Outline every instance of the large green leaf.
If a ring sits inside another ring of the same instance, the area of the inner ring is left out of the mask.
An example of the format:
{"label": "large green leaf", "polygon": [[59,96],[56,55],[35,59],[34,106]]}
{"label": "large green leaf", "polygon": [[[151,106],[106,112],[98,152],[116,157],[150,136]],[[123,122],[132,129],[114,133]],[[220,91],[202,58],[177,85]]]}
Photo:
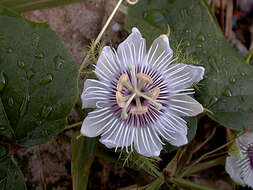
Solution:
{"label": "large green leaf", "polygon": [[219,27],[208,6],[204,0],[141,0],[137,5],[129,7],[128,14],[126,20],[126,26],[129,30],[134,26],[138,27],[146,38],[149,45],[158,36],[163,33],[167,33],[168,25],[170,26],[171,34],[170,40],[175,49],[176,44],[181,42],[183,50],[191,55],[203,65],[206,69],[205,78],[200,84],[196,97],[205,107],[211,110],[214,114],[208,113],[210,117],[227,127],[237,130],[241,130],[246,128],[253,123],[253,67],[245,63],[243,59],[237,53],[226,41]]}
{"label": "large green leaf", "polygon": [[90,168],[93,162],[96,146],[97,139],[95,138],[79,137],[77,140],[77,136],[81,134],[78,132],[73,136],[71,145],[72,149],[72,156],[71,169],[73,184],[73,190],[78,190],[83,189],[81,190],[86,190],[88,184],[88,180],[90,171]]}
{"label": "large green leaf", "polygon": [[0,190],[16,190],[18,187],[18,190],[26,190],[26,187],[23,174],[22,173],[20,170],[12,160],[10,157],[2,160],[2,156],[3,158],[8,152],[6,148],[0,145]]}
{"label": "large green leaf", "polygon": [[45,142],[62,131],[66,123],[66,118],[74,104],[77,98],[78,91],[77,84],[77,68],[61,42],[54,32],[50,30],[47,24],[38,24],[27,20],[21,17],[5,8],[0,8],[0,72],[2,72],[5,83],[0,95],[2,102],[0,105],[0,113],[7,118],[1,119],[9,122],[14,132],[15,130],[16,141],[19,145],[28,146],[39,144]]}

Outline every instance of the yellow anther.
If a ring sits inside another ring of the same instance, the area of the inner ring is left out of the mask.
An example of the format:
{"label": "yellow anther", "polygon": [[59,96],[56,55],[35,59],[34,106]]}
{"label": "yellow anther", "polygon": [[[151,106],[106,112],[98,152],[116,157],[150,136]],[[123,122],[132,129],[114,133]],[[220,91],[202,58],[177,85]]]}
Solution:
{"label": "yellow anther", "polygon": [[160,93],[160,89],[157,87],[156,87],[152,89],[151,94],[151,98],[155,100],[157,99]]}
{"label": "yellow anther", "polygon": [[123,96],[121,92],[117,91],[116,94],[116,99],[117,103],[119,106],[119,107],[123,108],[125,106],[126,102],[129,98],[129,96]]}
{"label": "yellow anther", "polygon": [[140,91],[143,86],[145,82],[146,83],[147,83],[151,85],[153,82],[152,78],[148,75],[143,73],[137,73],[137,75],[136,75],[139,80],[138,90],[139,89]]}
{"label": "yellow anther", "polygon": [[130,111],[130,113],[135,114],[133,115],[137,114],[135,115],[140,115],[146,113],[148,111],[148,107],[146,106],[137,107],[139,106],[133,106]]}
{"label": "yellow anther", "polygon": [[122,91],[123,87],[125,87],[129,89],[131,92],[133,89],[133,87],[129,84],[128,80],[129,82],[129,78],[127,74],[122,74],[119,79],[118,83],[117,84],[117,89],[118,91]]}

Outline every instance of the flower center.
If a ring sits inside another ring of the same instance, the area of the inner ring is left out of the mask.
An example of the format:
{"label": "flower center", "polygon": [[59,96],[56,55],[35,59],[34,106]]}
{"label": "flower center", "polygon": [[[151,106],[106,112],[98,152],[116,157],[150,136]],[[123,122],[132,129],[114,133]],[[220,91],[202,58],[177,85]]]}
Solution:
{"label": "flower center", "polygon": [[248,156],[250,161],[250,165],[253,170],[253,146],[251,146],[253,145],[249,146],[248,151]]}
{"label": "flower center", "polygon": [[[128,74],[122,74],[119,79],[117,85],[116,99],[118,106],[122,108],[121,118],[123,119],[127,119],[128,117],[127,111],[132,101],[135,101],[135,106],[130,107],[130,113],[134,114],[135,115],[145,114],[148,110],[148,106],[142,104],[141,98],[147,100],[148,102],[156,107],[156,109],[160,110],[162,109],[162,105],[156,101],[160,93],[160,89],[158,87],[154,87],[151,91],[145,92],[141,91],[145,83],[150,85],[154,83],[153,82],[152,78],[148,75],[140,72],[141,73],[136,73],[134,64],[129,66],[129,68],[132,76],[133,86],[130,82],[130,80]],[[126,88],[129,92],[130,90],[130,94],[124,96],[123,93],[124,88]]]}

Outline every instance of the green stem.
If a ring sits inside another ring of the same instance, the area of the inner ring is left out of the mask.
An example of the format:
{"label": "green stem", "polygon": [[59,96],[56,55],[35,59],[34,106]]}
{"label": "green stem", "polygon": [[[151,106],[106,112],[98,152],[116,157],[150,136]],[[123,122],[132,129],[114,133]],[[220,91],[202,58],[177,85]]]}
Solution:
{"label": "green stem", "polygon": [[[102,36],[105,31],[110,23],[113,17],[118,9],[120,5],[123,1],[124,0],[119,0],[113,11],[107,20],[105,24],[97,37],[92,47],[92,51],[93,50],[101,39]],[[81,72],[86,66],[86,62],[87,63],[89,59],[89,55],[88,53],[81,64],[80,68],[79,69],[79,76]]]}
{"label": "green stem", "polygon": [[249,52],[248,57],[247,55],[245,62],[246,60],[246,62],[248,65],[253,55],[253,50],[252,48]]}
{"label": "green stem", "polygon": [[83,122],[81,121],[82,122],[73,123],[75,124],[67,125],[64,129],[64,130],[74,128],[72,127],[76,127],[82,125]]}
{"label": "green stem", "polygon": [[159,189],[159,188],[164,182],[164,176],[162,175],[160,176],[154,181],[150,184],[148,188],[145,189],[147,190],[155,190]]}
{"label": "green stem", "polygon": [[173,183],[175,183],[180,186],[185,187],[188,189],[195,190],[216,190],[213,188],[209,187],[194,183],[194,182],[180,178],[179,178],[175,177],[177,178],[172,178],[169,180]]}
{"label": "green stem", "polygon": [[183,173],[179,175],[181,177],[188,176],[192,174],[209,168],[219,165],[223,165],[225,161],[226,156],[222,156],[224,157],[220,157],[216,159],[209,161],[197,164],[191,167],[186,169]]}

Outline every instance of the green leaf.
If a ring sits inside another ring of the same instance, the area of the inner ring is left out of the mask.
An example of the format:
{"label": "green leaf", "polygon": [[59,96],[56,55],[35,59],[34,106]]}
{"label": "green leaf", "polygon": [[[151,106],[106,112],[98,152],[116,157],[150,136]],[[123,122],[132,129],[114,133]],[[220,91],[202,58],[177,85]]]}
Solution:
{"label": "green leaf", "polygon": [[68,54],[60,40],[53,31],[50,30],[47,24],[40,24],[29,21],[12,12],[5,8],[0,8],[0,72],[3,72],[6,83],[0,95],[3,106],[0,104],[0,113],[5,116],[5,123],[8,120],[15,134],[17,143],[22,146],[31,146],[45,142],[62,131],[65,126],[67,117],[77,99],[78,92],[77,83],[77,77],[78,73],[76,65]]}
{"label": "green leaf", "polygon": [[0,137],[1,141],[12,141],[14,137],[14,132],[11,127],[8,119],[4,109],[3,104],[1,100],[1,97],[0,99]]}
{"label": "green leaf", "polygon": [[126,20],[126,26],[129,30],[134,26],[138,27],[143,35],[147,39],[147,43],[150,45],[152,41],[162,33],[167,33],[169,24],[170,30],[170,40],[174,48],[181,42],[183,50],[191,55],[205,67],[205,78],[199,85],[199,91],[196,92],[196,96],[199,101],[214,114],[206,113],[212,118],[224,126],[229,127],[235,130],[243,130],[253,123],[253,90],[252,86],[253,80],[253,67],[245,62],[237,53],[226,41],[215,19],[208,6],[204,0],[143,0],[134,6],[130,6]]}
{"label": "green leaf", "polygon": [[84,0],[60,0],[62,1],[56,0],[0,0],[0,5],[5,6],[9,8],[13,9],[18,12],[22,12],[34,10],[45,8],[53,7],[61,5],[69,4],[78,2],[82,2]]}
{"label": "green leaf", "polygon": [[[26,187],[23,174],[22,173],[20,170],[12,160],[11,158],[7,158],[7,159],[0,161],[0,190],[14,190],[18,189],[19,190],[26,190]],[[1,146],[0,149],[1,151]]]}
{"label": "green leaf", "polygon": [[84,137],[82,136],[77,139],[78,135],[80,135],[80,133],[78,132],[73,136],[71,145],[72,149],[72,153],[71,172],[73,184],[73,190],[86,190],[88,184],[88,180],[90,171],[90,168],[93,162],[96,146],[97,139],[95,138],[90,138]]}

